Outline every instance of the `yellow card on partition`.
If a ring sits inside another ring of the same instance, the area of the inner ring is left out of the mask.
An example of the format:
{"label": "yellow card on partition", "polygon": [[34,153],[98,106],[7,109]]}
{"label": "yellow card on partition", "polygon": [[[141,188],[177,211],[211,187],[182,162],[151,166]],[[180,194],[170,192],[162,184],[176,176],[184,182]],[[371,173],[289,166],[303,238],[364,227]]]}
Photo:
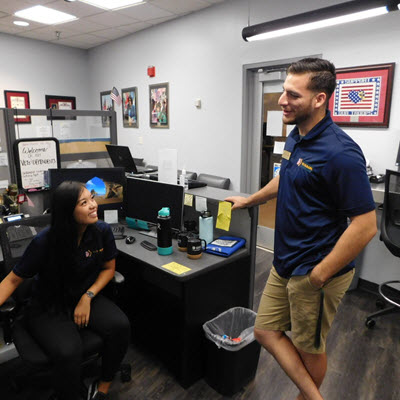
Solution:
{"label": "yellow card on partition", "polygon": [[184,205],[188,206],[193,207],[193,195],[185,193],[184,201]]}
{"label": "yellow card on partition", "polygon": [[224,202],[219,202],[218,216],[217,217],[216,228],[221,229],[228,231],[229,231],[231,219],[231,213],[232,203],[223,201]]}
{"label": "yellow card on partition", "polygon": [[171,271],[179,275],[184,273],[190,271],[191,269],[184,266],[175,262],[171,262],[162,266],[162,267]]}

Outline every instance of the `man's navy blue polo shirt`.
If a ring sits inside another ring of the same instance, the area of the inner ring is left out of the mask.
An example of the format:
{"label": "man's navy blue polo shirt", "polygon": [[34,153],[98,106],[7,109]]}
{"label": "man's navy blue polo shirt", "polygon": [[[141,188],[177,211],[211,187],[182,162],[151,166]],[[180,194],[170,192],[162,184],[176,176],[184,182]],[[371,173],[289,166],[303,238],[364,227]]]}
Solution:
{"label": "man's navy blue polo shirt", "polygon": [[[297,126],[292,130],[286,142],[281,165],[276,215],[274,265],[279,275],[286,278],[295,275],[305,275],[325,257],[332,250],[339,238],[348,226],[347,218],[363,214],[374,210],[375,206],[366,171],[366,163],[361,149],[350,137],[333,122],[329,112],[305,137],[300,136]],[[339,274],[345,273],[354,267],[354,261],[341,270]]]}

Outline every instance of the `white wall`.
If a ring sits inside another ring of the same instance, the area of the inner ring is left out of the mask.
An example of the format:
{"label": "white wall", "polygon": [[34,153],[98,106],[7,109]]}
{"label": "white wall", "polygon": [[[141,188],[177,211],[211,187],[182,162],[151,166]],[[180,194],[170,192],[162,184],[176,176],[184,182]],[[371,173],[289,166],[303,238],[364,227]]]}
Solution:
{"label": "white wall", "polygon": [[[240,34],[248,19],[248,1],[233,0],[112,42],[89,51],[89,62],[91,95],[94,100],[93,107],[97,107],[99,92],[115,86],[119,88],[137,86],[139,103],[139,129],[122,129],[122,113],[118,108],[118,143],[129,145],[134,155],[144,157],[148,163],[157,163],[157,149],[168,147],[178,149],[178,166],[199,172],[205,172],[230,177],[235,190],[240,188],[240,168],[242,117],[242,65],[270,61],[321,53],[340,67],[393,62],[399,63],[400,53],[394,49],[400,48],[400,11],[369,20],[273,40],[251,43],[244,42]],[[396,70],[394,83],[390,129],[345,128],[347,132],[359,143],[376,172],[383,172],[387,168],[393,168],[400,137],[400,114],[395,112],[400,107],[399,84],[399,74]],[[331,0],[305,0],[301,2],[290,0],[251,0],[250,24],[282,17],[288,14],[295,14],[317,8],[343,2]],[[170,130],[149,129],[148,84],[170,82]],[[156,65],[156,78],[147,78],[147,65]],[[193,104],[196,98],[202,99],[202,107],[199,111]],[[139,138],[143,138],[143,145],[139,144]]]}
{"label": "white wall", "polygon": [[30,109],[42,109],[46,108],[45,95],[75,96],[77,101],[77,108],[86,110],[90,107],[87,78],[89,74],[88,67],[87,51],[51,44],[44,42],[0,34],[0,52],[2,60],[0,64],[0,107],[5,107],[4,90],[28,91],[30,99]]}

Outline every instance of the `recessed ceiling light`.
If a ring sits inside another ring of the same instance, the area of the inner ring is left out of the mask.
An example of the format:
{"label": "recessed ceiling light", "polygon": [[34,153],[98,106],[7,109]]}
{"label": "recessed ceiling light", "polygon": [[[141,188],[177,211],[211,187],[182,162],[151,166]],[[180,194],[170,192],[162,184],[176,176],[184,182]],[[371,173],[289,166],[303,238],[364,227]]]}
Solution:
{"label": "recessed ceiling light", "polygon": [[25,21],[21,21],[17,20],[12,22],[15,23],[13,24],[20,26],[29,26],[29,23]]}
{"label": "recessed ceiling light", "polygon": [[41,23],[50,25],[68,22],[77,19],[75,16],[46,7],[38,5],[17,12],[14,14],[15,16],[30,20]]}
{"label": "recessed ceiling light", "polygon": [[147,1],[141,0],[79,0],[82,2],[101,8],[108,10],[113,10],[130,7],[136,5],[145,3]]}

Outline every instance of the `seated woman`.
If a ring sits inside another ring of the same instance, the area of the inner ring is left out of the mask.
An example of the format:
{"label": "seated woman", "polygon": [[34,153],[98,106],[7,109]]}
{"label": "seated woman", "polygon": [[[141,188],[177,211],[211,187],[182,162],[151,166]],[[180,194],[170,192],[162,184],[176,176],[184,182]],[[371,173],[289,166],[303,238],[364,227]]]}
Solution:
{"label": "seated woman", "polygon": [[114,376],[126,352],[129,343],[130,333],[129,321],[123,312],[112,302],[102,295],[101,291],[114,276],[117,251],[112,231],[106,223],[98,221],[97,212],[97,203],[85,186],[77,182],[64,182],[55,191],[53,196],[51,226],[38,234],[27,248],[21,260],[0,284],[0,306],[26,278],[36,277],[28,317],[30,332],[53,362],[54,386],[59,400],[80,400],[80,389],[81,341],[79,330],[87,327],[101,335],[104,341],[101,376],[99,381],[92,384],[89,389],[88,399],[105,399]]}

